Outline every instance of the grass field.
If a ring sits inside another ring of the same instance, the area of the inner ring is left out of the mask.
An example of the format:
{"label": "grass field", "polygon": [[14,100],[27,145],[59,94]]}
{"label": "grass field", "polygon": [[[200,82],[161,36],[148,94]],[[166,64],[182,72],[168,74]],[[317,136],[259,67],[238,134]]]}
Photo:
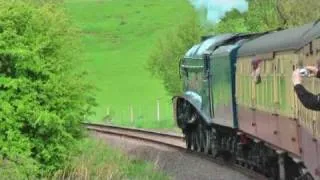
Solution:
{"label": "grass field", "polygon": [[154,165],[141,160],[134,159],[125,155],[117,150],[111,148],[107,146],[104,142],[88,138],[79,144],[80,151],[74,154],[71,161],[68,164],[64,170],[61,170],[55,173],[53,178],[43,178],[46,179],[122,179],[163,180],[170,179],[167,175],[155,169]]}
{"label": "grass field", "polygon": [[[86,67],[90,74],[90,80],[94,82],[98,87],[97,98],[99,105],[96,109],[96,116],[90,118],[95,121],[101,121],[110,113],[113,117],[112,122],[123,125],[127,125],[132,124],[138,127],[163,128],[171,127],[175,124],[172,120],[171,99],[164,90],[160,80],[153,78],[145,68],[148,57],[158,38],[167,33],[179,23],[182,22],[189,12],[193,10],[187,0],[159,0],[155,1],[149,0],[66,0],[65,6],[73,21],[81,30],[81,34],[85,49],[82,55],[87,59]],[[160,121],[156,121],[156,115],[157,99],[159,99],[160,105]],[[132,114],[134,121],[130,122]]]}

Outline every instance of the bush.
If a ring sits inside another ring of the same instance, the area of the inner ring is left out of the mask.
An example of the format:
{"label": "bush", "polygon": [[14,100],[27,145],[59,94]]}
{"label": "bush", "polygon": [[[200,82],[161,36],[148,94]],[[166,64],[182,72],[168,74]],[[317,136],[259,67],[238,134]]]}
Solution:
{"label": "bush", "polygon": [[64,14],[56,5],[44,3],[36,4],[21,0],[14,1],[0,0],[0,127],[0,169],[20,173],[29,176],[33,174],[46,174],[62,167],[67,159],[67,153],[73,146],[77,139],[81,137],[81,122],[86,114],[90,113],[94,101],[90,93],[91,86],[87,83],[84,73],[77,71],[80,62],[77,56],[77,34],[70,26],[69,22]]}
{"label": "bush", "polygon": [[187,17],[185,22],[180,24],[176,28],[160,39],[159,39],[157,44],[153,50],[150,56],[148,61],[147,68],[152,74],[161,79],[165,88],[170,95],[175,95],[181,93],[182,89],[182,82],[179,76],[179,60],[183,57],[187,50],[200,40],[201,30],[199,23],[196,16],[191,14],[191,15],[188,19]]}

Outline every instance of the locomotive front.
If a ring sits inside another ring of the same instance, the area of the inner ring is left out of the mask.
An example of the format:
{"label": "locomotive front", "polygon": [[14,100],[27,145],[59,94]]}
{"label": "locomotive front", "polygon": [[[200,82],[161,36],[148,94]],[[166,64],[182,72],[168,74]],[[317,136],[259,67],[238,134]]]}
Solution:
{"label": "locomotive front", "polygon": [[212,85],[213,81],[212,66],[212,55],[215,50],[221,45],[227,41],[237,36],[233,34],[225,34],[221,35],[207,38],[200,43],[194,46],[186,53],[184,57],[180,62],[180,75],[183,82],[183,95],[174,97],[174,116],[176,121],[178,125],[182,129],[189,124],[197,123],[195,122],[200,119],[205,123],[209,125],[213,123],[212,117],[214,117],[213,104],[213,94]]}

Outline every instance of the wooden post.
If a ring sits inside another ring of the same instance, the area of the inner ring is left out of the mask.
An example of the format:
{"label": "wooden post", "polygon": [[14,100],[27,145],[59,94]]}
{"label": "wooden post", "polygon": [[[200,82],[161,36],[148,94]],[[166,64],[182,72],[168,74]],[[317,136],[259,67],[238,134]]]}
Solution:
{"label": "wooden post", "polygon": [[133,106],[130,106],[130,118],[132,124],[134,120]]}
{"label": "wooden post", "polygon": [[122,109],[121,114],[121,121],[125,120],[125,113]]}
{"label": "wooden post", "polygon": [[107,107],[107,116],[111,115],[110,114],[110,109],[111,108]]}
{"label": "wooden post", "polygon": [[157,101],[157,121],[160,121],[160,102],[158,98]]}

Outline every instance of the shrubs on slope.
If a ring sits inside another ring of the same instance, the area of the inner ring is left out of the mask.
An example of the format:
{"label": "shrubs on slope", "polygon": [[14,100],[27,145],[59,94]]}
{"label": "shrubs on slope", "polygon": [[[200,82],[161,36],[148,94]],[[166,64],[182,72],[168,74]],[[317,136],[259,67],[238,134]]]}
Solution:
{"label": "shrubs on slope", "polygon": [[161,79],[165,88],[170,95],[174,95],[179,94],[182,90],[182,82],[179,76],[179,61],[184,55],[187,49],[191,48],[195,44],[200,40],[201,29],[196,15],[191,13],[189,17],[185,21],[180,24],[178,24],[176,28],[160,39],[159,39],[148,60],[147,68],[151,74]]}
{"label": "shrubs on slope", "polygon": [[0,0],[0,173],[3,177],[18,176],[31,178],[35,175],[50,173],[63,166],[65,161],[68,160],[67,153],[73,146],[77,139],[81,137],[81,122],[89,111],[94,102],[90,94],[91,88],[87,82],[83,73],[74,71],[80,62],[76,56],[77,52],[76,32],[70,27],[70,23],[62,12],[54,4],[36,4],[21,0],[12,1]]}

